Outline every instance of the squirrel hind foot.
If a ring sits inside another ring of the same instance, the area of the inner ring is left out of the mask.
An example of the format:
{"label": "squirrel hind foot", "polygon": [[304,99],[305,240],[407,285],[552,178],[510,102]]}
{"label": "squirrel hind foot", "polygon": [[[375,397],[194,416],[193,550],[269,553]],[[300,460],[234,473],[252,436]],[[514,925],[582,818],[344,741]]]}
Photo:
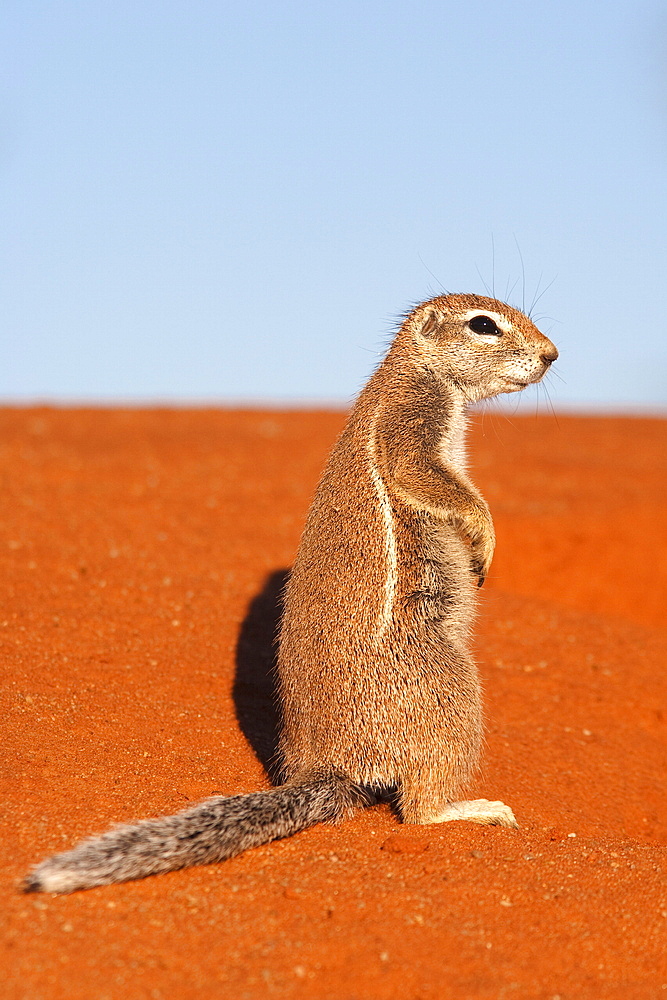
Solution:
{"label": "squirrel hind foot", "polygon": [[494,825],[507,828],[518,829],[518,823],[511,808],[500,801],[491,801],[484,799],[479,799],[448,803],[438,814],[423,822],[430,823],[439,823],[459,820],[463,820],[485,825]]}

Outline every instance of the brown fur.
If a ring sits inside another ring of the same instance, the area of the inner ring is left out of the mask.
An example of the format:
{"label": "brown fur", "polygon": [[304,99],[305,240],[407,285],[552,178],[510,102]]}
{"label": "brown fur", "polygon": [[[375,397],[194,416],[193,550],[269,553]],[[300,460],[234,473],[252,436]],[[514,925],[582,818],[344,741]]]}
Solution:
{"label": "brown fur", "polygon": [[[403,819],[416,823],[431,820],[470,778],[478,763],[482,734],[480,684],[467,644],[476,600],[473,570],[483,582],[496,544],[488,507],[468,477],[457,450],[467,402],[518,388],[506,378],[539,381],[558,352],[522,313],[491,299],[461,295],[437,298],[417,308],[405,320],[387,356],[361,394],[334,449],[312,506],[288,587],[279,656],[280,690],[284,716],[282,751],[289,780],[298,781],[334,768],[359,784],[398,788]],[[510,330],[489,344],[472,335],[460,318],[471,309],[501,314]]]}
{"label": "brown fur", "polygon": [[[41,863],[26,879],[25,890],[65,892],[222,859],[320,821],[337,820],[387,792],[395,793],[404,822],[421,823],[460,819],[516,826],[511,810],[497,801],[454,802],[455,796],[477,768],[482,738],[481,684],[468,648],[477,587],[487,575],[496,542],[488,507],[466,473],[464,446],[466,405],[540,380],[558,352],[522,313],[492,299],[452,294],[425,302],[406,317],[385,359],[361,394],[332,453],[313,503],[286,593],[279,652],[279,685],[283,719],[281,746],[286,784],[271,791],[205,802],[178,815],[120,827]],[[494,319],[496,334],[475,331],[483,315]]]}

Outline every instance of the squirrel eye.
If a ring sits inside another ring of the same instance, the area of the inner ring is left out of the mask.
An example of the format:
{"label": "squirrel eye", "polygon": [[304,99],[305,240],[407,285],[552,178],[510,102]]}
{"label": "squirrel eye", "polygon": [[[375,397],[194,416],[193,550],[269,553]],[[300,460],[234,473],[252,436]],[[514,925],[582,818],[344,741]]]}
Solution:
{"label": "squirrel eye", "polygon": [[470,329],[477,334],[502,336],[502,332],[493,320],[488,316],[481,314],[471,318],[468,324]]}

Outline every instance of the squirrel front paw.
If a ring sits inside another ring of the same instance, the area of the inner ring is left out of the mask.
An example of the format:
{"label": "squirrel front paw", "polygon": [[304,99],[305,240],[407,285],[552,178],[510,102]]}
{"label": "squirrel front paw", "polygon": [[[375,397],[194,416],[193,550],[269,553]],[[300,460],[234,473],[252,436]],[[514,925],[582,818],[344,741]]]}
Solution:
{"label": "squirrel front paw", "polygon": [[488,572],[488,566],[484,567],[480,561],[472,560],[471,571],[477,578],[477,587],[481,588],[485,582]]}
{"label": "squirrel front paw", "polygon": [[471,568],[472,573],[477,577],[477,587],[481,588],[485,581],[490,567],[491,559],[484,561],[480,559],[473,558]]}
{"label": "squirrel front paw", "polygon": [[495,548],[495,535],[492,526],[487,526],[487,531],[471,543],[471,570],[477,577],[477,584],[478,588],[484,584],[490,568]]}

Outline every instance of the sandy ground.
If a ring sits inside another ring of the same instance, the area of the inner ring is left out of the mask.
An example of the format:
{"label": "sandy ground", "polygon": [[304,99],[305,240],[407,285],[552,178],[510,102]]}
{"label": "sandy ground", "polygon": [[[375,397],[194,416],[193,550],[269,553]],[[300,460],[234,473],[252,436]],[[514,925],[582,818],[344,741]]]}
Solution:
{"label": "sandy ground", "polygon": [[667,421],[643,419],[478,417],[471,441],[475,478],[491,505],[498,531],[497,556],[483,596],[476,648],[486,687],[488,742],[483,771],[471,793],[508,801],[522,824],[518,833],[454,823],[443,827],[400,827],[387,807],[372,809],[339,827],[321,826],[218,865],[62,897],[20,895],[16,885],[31,864],[114,822],[177,810],[212,793],[238,793],[268,786],[263,763],[275,739],[269,675],[277,589],[293,557],[316,478],[343,419],[342,414],[214,411],[62,410],[0,410],[3,493],[0,533],[2,684],[2,996],[13,999],[314,998],[321,1000],[536,998],[547,1000],[667,997],[667,678],[665,672],[665,502]]}

